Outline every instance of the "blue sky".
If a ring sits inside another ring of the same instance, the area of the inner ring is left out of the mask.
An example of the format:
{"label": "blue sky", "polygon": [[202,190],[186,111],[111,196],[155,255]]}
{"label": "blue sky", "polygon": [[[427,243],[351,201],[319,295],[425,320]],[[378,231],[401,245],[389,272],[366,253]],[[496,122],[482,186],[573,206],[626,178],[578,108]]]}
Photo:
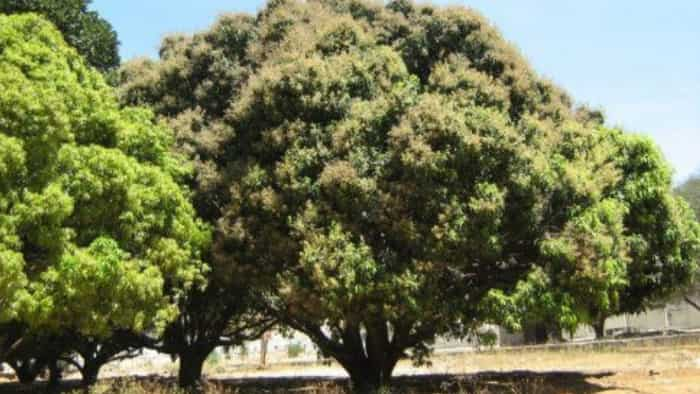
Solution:
{"label": "blue sky", "polygon": [[[576,100],[605,110],[610,124],[649,135],[658,143],[676,170],[675,178],[677,182],[700,169],[700,58],[700,0],[667,0],[663,2],[646,0],[455,0],[451,1],[432,1],[433,4],[460,4],[475,8],[489,18],[501,31],[506,39],[518,46],[538,72],[567,89]],[[156,56],[160,40],[169,32],[191,32],[207,28],[221,12],[255,12],[263,6],[263,0],[94,0],[92,7],[113,24],[122,43],[121,53],[124,60],[137,56]]]}

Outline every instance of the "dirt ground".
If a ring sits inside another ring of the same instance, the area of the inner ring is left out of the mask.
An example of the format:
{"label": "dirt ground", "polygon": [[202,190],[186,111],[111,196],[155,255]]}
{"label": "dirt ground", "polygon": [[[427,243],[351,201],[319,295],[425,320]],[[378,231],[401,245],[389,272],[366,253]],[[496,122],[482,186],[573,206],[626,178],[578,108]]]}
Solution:
{"label": "dirt ground", "polygon": [[621,373],[597,379],[593,378],[590,379],[591,383],[599,385],[603,389],[599,392],[612,394],[633,393],[665,394],[700,393],[700,372],[697,368],[685,369],[665,370],[655,374],[644,371],[634,371]]}
{"label": "dirt ground", "polygon": [[[700,393],[700,343],[649,346],[631,346],[596,349],[537,349],[439,354],[434,356],[432,365],[417,367],[408,362],[401,362],[396,371],[396,393],[451,393],[568,394],[591,393],[620,394],[624,393],[669,394]],[[226,359],[207,362],[205,372],[208,378],[226,389],[218,389],[212,393],[234,392],[239,393],[283,393],[287,392],[336,393],[345,383],[346,375],[337,365],[299,364],[276,365],[263,369],[253,366],[244,366]],[[105,371],[105,377],[137,374],[163,377],[157,382],[172,383],[172,372],[176,369],[172,366],[164,370],[120,371],[113,366]],[[39,392],[39,386],[22,388],[15,384],[0,384],[0,393]],[[74,387],[76,382],[68,383]]]}
{"label": "dirt ground", "polygon": [[[590,349],[585,348],[546,350],[534,349],[476,352],[435,355],[430,366],[415,367],[410,361],[400,362],[394,374],[409,380],[419,381],[440,380],[443,387],[465,382],[479,381],[481,386],[496,387],[524,381],[538,383],[529,386],[539,386],[540,390],[524,389],[520,392],[565,393],[630,393],[663,394],[700,393],[700,343],[631,346]],[[208,364],[204,372],[212,379],[233,379],[240,384],[259,382],[270,378],[330,377],[339,378],[347,376],[337,365],[278,365],[263,369],[255,368],[227,367],[225,362]],[[521,391],[517,389],[503,391],[517,394]]]}

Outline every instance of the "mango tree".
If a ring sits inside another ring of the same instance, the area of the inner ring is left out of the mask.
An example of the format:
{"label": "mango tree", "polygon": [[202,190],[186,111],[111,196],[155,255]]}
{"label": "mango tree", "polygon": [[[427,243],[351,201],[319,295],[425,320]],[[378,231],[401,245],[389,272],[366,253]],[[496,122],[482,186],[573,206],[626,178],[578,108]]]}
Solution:
{"label": "mango tree", "polygon": [[672,196],[668,167],[649,140],[601,126],[597,112],[575,108],[567,94],[535,73],[520,54],[480,15],[471,9],[418,6],[405,1],[389,2],[386,6],[354,0],[271,1],[256,17],[226,16],[208,32],[165,39],[159,62],[140,60],[124,67],[122,74],[122,100],[151,105],[177,129],[180,145],[198,161],[198,201],[207,203],[218,230],[213,251],[229,270],[250,277],[267,309],[287,325],[308,335],[324,353],[335,358],[347,371],[356,392],[372,392],[388,383],[397,361],[408,356],[423,362],[436,335],[464,335],[499,316],[495,307],[538,267],[545,273],[553,269],[573,275],[566,283],[577,305],[574,314],[594,316],[585,303],[610,310],[623,296],[639,291],[662,292],[681,283],[694,271],[698,240],[697,224],[687,214],[687,207]]}
{"label": "mango tree", "polygon": [[[216,228],[228,200],[228,186],[221,178],[227,175],[215,163],[221,149],[218,135],[225,131],[222,119],[233,97],[237,94],[248,73],[245,50],[255,35],[254,18],[243,15],[224,15],[211,30],[191,37],[177,35],[166,38],[160,48],[161,62],[156,62],[146,59],[138,59],[125,64],[120,70],[122,103],[128,104],[148,104],[174,130],[177,150],[194,165],[194,174],[186,179],[193,191],[193,202],[199,216]],[[144,345],[179,359],[178,383],[184,387],[194,387],[200,382],[205,360],[217,346],[231,347],[240,345],[246,340],[255,339],[275,322],[274,317],[270,316],[257,294],[250,294],[257,281],[256,272],[234,264],[226,253],[221,253],[216,243],[205,255],[211,269],[207,274],[209,285],[205,290],[192,289],[179,300],[180,313],[161,335],[146,335],[142,337]],[[225,234],[215,230],[214,239],[221,239]]]}
{"label": "mango tree", "polygon": [[76,50],[68,46],[54,26],[39,16],[29,15],[0,16],[0,200],[0,320],[21,326],[24,333],[5,343],[0,359],[5,359],[21,346],[23,339],[38,333],[47,335],[73,333],[92,338],[109,338],[114,332],[122,330],[138,332],[160,330],[177,315],[177,301],[187,289],[203,286],[207,267],[201,260],[201,253],[210,243],[210,229],[198,219],[189,200],[189,192],[181,183],[189,170],[180,157],[170,152],[174,139],[169,129],[155,121],[149,109],[121,108],[114,92],[104,81],[100,73],[87,66]]}
{"label": "mango tree", "polygon": [[110,23],[99,15],[96,11],[90,10],[91,0],[5,0],[0,3],[0,13],[10,14],[31,13],[36,13],[43,16],[56,26],[64,37],[65,41],[76,49],[89,65],[103,71],[108,71],[119,66],[120,60],[118,50],[119,42],[116,33]]}

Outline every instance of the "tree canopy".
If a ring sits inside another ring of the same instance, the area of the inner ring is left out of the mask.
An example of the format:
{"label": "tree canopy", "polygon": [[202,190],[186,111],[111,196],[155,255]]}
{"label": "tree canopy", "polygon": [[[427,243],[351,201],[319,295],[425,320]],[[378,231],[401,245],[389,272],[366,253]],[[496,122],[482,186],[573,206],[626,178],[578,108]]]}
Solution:
{"label": "tree canopy", "polygon": [[257,16],[225,15],[207,32],[165,38],[158,61],[135,60],[121,69],[121,97],[126,104],[149,104],[174,128],[180,150],[196,161],[196,205],[217,223],[214,252],[233,274],[251,278],[269,308],[286,324],[309,335],[325,353],[335,358],[349,373],[358,392],[386,383],[397,361],[408,354],[421,361],[436,334],[463,335],[484,322],[501,319],[518,287],[537,274],[557,287],[576,321],[586,321],[613,310],[641,311],[651,298],[662,296],[691,278],[696,266],[699,232],[688,206],[671,194],[671,171],[655,145],[647,138],[604,127],[601,112],[574,107],[567,93],[536,74],[521,55],[487,20],[469,8],[420,6],[401,0],[384,5],[354,0],[271,1]]}
{"label": "tree canopy", "polygon": [[56,25],[63,35],[67,43],[77,49],[90,65],[103,71],[113,69],[119,66],[120,60],[118,49],[119,43],[116,33],[109,22],[104,19],[96,12],[88,10],[91,0],[4,0],[0,4],[0,13],[10,14],[25,13],[31,12],[40,14]]}
{"label": "tree canopy", "polygon": [[155,119],[151,111],[143,108],[121,108],[112,89],[106,85],[101,74],[86,65],[76,50],[67,45],[53,25],[35,14],[0,16],[0,195],[0,320],[20,323],[31,330],[49,334],[68,330],[84,335],[107,337],[116,329],[141,331],[161,328],[174,317],[179,293],[192,286],[201,286],[206,268],[199,257],[210,243],[210,230],[196,216],[185,187],[180,184],[189,170],[180,157],[171,153],[172,133]]}
{"label": "tree canopy", "polygon": [[675,189],[676,193],[685,199],[691,207],[695,213],[697,217],[700,217],[700,176],[694,175],[687,179]]}

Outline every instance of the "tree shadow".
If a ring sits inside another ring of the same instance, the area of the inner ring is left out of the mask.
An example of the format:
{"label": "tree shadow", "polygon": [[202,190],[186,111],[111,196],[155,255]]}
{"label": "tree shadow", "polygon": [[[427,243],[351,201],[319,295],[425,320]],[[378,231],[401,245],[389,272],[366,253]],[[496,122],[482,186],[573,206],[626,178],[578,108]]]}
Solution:
{"label": "tree shadow", "polygon": [[525,370],[503,372],[497,371],[490,371],[468,374],[452,374],[396,377],[395,384],[399,387],[411,388],[416,393],[474,393],[497,394],[506,393],[531,394],[559,394],[563,393],[582,394],[593,394],[617,388],[596,383],[591,380],[612,376],[614,372],[591,373],[562,371],[542,372],[537,372]]}
{"label": "tree shadow", "polygon": [[[482,394],[560,394],[564,393],[579,394],[592,394],[614,389],[622,389],[633,391],[628,388],[602,385],[591,380],[614,376],[614,372],[591,373],[562,371],[538,372],[523,370],[503,372],[489,371],[470,374],[432,374],[409,376],[397,376],[392,381],[392,393],[399,394],[475,393]],[[338,393],[348,386],[348,380],[344,378],[335,378],[307,376],[303,377],[262,377],[212,380],[224,386],[235,388],[236,392],[245,394],[301,392],[308,393]]]}
{"label": "tree shadow", "polygon": [[[393,379],[391,393],[396,394],[431,394],[446,393],[465,394],[469,393],[482,394],[593,394],[615,389],[638,392],[627,387],[619,387],[597,384],[594,380],[615,375],[614,372],[591,373],[562,371],[540,372],[521,370],[504,372],[496,371],[488,371],[469,374],[431,374],[408,376],[398,376]],[[302,393],[307,394],[339,394],[348,392],[348,379],[340,377],[314,376],[262,377],[210,379],[204,392],[215,393],[260,394]],[[120,381],[141,382],[145,387],[174,388],[176,379],[156,376],[143,377],[119,378],[101,380],[101,384],[111,385],[113,389],[121,386]],[[39,382],[32,385],[24,385],[17,383],[0,383],[0,394],[37,393],[44,393],[45,383]],[[70,392],[80,388],[80,380],[67,380],[62,383],[61,392]]]}

